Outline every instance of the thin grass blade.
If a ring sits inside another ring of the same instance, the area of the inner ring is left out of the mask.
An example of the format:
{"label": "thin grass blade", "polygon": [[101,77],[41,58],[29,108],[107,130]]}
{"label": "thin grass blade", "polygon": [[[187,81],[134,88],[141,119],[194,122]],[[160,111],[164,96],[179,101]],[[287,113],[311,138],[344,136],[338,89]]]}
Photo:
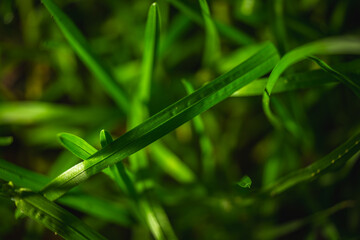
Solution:
{"label": "thin grass blade", "polygon": [[325,72],[330,73],[333,77],[337,79],[344,84],[350,89],[359,97],[360,97],[360,82],[350,78],[336,70],[331,67],[325,63],[325,62],[318,58],[313,56],[310,56],[309,59],[310,59],[319,65]]}
{"label": "thin grass blade", "polygon": [[104,88],[122,110],[126,113],[128,110],[128,100],[124,92],[119,86],[116,81],[111,72],[96,56],[91,49],[89,45],[84,37],[75,25],[67,15],[51,0],[42,0],[42,2],[53,17],[56,23],[73,49],[88,68],[97,78],[103,86]]}
{"label": "thin grass blade", "polygon": [[103,169],[120,161],[150,144],[170,132],[199,114],[207,110],[228,97],[235,91],[268,72],[272,69],[279,59],[276,49],[272,44],[268,44],[256,54],[229,72],[223,75],[196,91],[192,94],[185,97],[156,114],[144,122],[122,136],[106,147],[99,151],[86,161],[78,164],[57,177],[48,185],[42,190],[43,194],[52,200],[57,199],[69,190]]}
{"label": "thin grass blade", "polygon": [[294,186],[302,182],[313,180],[318,177],[335,168],[341,167],[351,158],[360,151],[360,134],[356,135],[330,153],[323,158],[317,161],[305,168],[293,172],[282,178],[264,190],[266,192],[273,196],[277,195]]}
{"label": "thin grass blade", "polygon": [[83,160],[85,160],[92,155],[97,152],[97,149],[96,149],[84,140],[81,138],[75,135],[68,133],[58,133],[58,138],[61,144],[72,153],[76,156]]}
{"label": "thin grass blade", "polygon": [[[202,156],[202,162],[203,176],[205,180],[209,180],[213,176],[215,169],[215,160],[213,152],[213,147],[209,137],[206,135],[204,123],[200,115],[196,116],[193,120],[192,119],[196,133],[199,135],[199,139]],[[188,94],[194,93],[194,89],[192,85],[187,81],[183,80],[183,84]]]}
{"label": "thin grass blade", "polygon": [[212,19],[210,14],[210,10],[208,4],[206,0],[199,0],[201,11],[203,17],[206,36],[205,37],[205,42],[203,60],[206,66],[210,66],[216,61],[217,61],[221,54],[220,45],[220,40],[217,31],[216,27]]}

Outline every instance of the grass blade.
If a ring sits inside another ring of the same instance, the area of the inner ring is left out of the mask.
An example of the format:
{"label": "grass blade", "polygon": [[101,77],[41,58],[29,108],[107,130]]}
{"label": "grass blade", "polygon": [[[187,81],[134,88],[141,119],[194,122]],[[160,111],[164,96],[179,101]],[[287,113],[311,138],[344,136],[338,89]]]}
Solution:
{"label": "grass blade", "polygon": [[52,0],[42,0],[42,2],[53,17],[56,23],[73,49],[88,68],[97,78],[109,94],[114,100],[121,109],[126,113],[128,110],[128,101],[125,95],[119,86],[111,73],[107,68],[95,55],[92,51],[89,45],[84,37],[71,20]]}
{"label": "grass blade", "polygon": [[29,191],[24,190],[14,196],[16,207],[21,210],[21,212],[34,220],[39,223],[44,225],[56,234],[58,234],[66,239],[106,239],[94,230],[85,224],[79,219],[64,209],[39,194]]}
{"label": "grass blade", "polygon": [[[215,169],[215,159],[213,156],[213,149],[212,144],[208,136],[206,135],[205,130],[204,123],[200,115],[196,116],[193,120],[194,127],[197,134],[199,135],[199,139],[202,156],[202,160],[203,166],[202,165],[203,175],[204,179],[209,180],[214,173]],[[195,91],[194,90],[191,84],[187,81],[183,80],[183,84],[185,87],[188,94],[190,94]]]}
{"label": "grass blade", "polygon": [[97,151],[94,147],[81,138],[75,135],[68,133],[58,133],[58,138],[61,144],[72,153],[76,156],[83,160],[87,160],[86,159]]}
{"label": "grass blade", "polygon": [[277,62],[279,58],[275,48],[272,44],[267,44],[262,50],[226,74],[219,77],[190,95],[185,97],[156,114],[141,124],[125,134],[106,147],[99,151],[86,161],[78,164],[57,177],[41,191],[51,200],[56,199],[72,188],[103,169],[120,161],[126,157],[136,152],[170,132],[184,123],[230,96],[233,92],[246,85],[255,79],[265,74],[272,69]]}
{"label": "grass blade", "polygon": [[325,62],[318,58],[313,56],[312,56],[308,58],[312,60],[316,63],[326,72],[331,74],[333,77],[337,79],[344,84],[350,89],[359,97],[360,97],[360,83],[358,83],[354,81],[348,77],[334,69],[325,63]]}
{"label": "grass blade", "polygon": [[272,196],[279,194],[299,183],[312,180],[322,175],[328,171],[334,169],[334,168],[343,166],[350,158],[360,151],[360,134],[358,134],[346,142],[327,155],[323,158],[317,161],[305,168],[293,172],[282,178],[264,190],[264,192],[268,192]]}
{"label": "grass blade", "polygon": [[204,53],[203,57],[203,61],[205,65],[210,66],[219,58],[221,54],[220,49],[220,40],[215,26],[210,14],[210,10],[208,4],[206,0],[199,0],[200,7],[204,22],[206,35],[205,40]]}
{"label": "grass blade", "polygon": [[313,42],[297,48],[285,54],[273,70],[270,75],[264,91],[263,98],[263,105],[264,111],[266,115],[272,124],[277,128],[281,128],[282,124],[280,120],[273,114],[270,108],[270,96],[274,87],[278,80],[281,74],[290,66],[302,60],[311,55],[318,54],[328,55],[331,54],[360,54],[360,39],[353,37],[336,37],[330,38]]}
{"label": "grass blade", "polygon": [[[111,202],[91,196],[85,195],[79,192],[71,192],[57,201],[62,204],[73,208],[77,210],[96,217],[122,225],[128,225],[132,222],[128,216],[128,212],[123,208]],[[4,160],[0,159],[0,179],[7,181],[5,182],[11,181],[17,186],[30,189],[35,192],[40,191],[51,179],[45,176],[20,167]],[[113,213],[117,213],[116,219],[113,214]]]}

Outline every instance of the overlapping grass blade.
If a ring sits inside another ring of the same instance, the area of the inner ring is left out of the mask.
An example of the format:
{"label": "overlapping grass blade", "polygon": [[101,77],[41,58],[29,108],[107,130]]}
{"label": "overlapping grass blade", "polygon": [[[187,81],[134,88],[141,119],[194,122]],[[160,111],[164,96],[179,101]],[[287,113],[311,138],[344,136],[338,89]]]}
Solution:
{"label": "overlapping grass blade", "polygon": [[[115,223],[122,225],[128,225],[132,222],[126,209],[120,206],[108,201],[90,196],[84,194],[77,191],[73,191],[68,194],[62,198],[57,201],[64,205],[68,206],[85,213]],[[50,180],[49,178],[43,175],[31,171],[23,168],[4,160],[0,159],[0,179],[7,181],[11,181],[17,186],[30,189],[35,192],[41,190]],[[113,213],[117,213],[116,219],[114,216]]]}
{"label": "overlapping grass blade", "polygon": [[204,50],[203,61],[204,62],[206,66],[210,66],[219,58],[221,54],[220,45],[220,40],[215,26],[210,14],[210,10],[208,4],[206,0],[199,0],[200,7],[204,22],[205,32],[206,33]]}
{"label": "overlapping grass blade", "polygon": [[360,97],[360,83],[358,80],[356,83],[355,79],[353,80],[345,75],[334,69],[325,63],[325,62],[318,58],[313,56],[310,56],[309,58],[319,65],[323,70],[329,73],[335,78],[337,79],[344,84],[350,89],[359,97]]}
{"label": "overlapping grass blade", "polygon": [[[203,167],[202,165],[203,175],[204,179],[209,180],[213,176],[215,169],[215,159],[214,157],[212,144],[209,137],[206,135],[205,130],[204,123],[200,115],[195,117],[192,121],[193,121],[195,131],[199,135],[199,139],[202,156],[202,161]],[[187,81],[183,80],[183,83],[185,87],[188,94],[190,94],[194,92],[193,86]]]}
{"label": "overlapping grass blade", "polygon": [[125,134],[106,147],[99,151],[86,161],[78,164],[57,177],[48,185],[42,190],[43,194],[52,200],[60,197],[70,189],[84,181],[101,170],[122,160],[160,138],[194,117],[210,108],[228,97],[235,91],[268,72],[272,69],[279,59],[277,52],[274,46],[269,43],[264,46],[259,52],[229,72],[219,77],[203,87],[199,89],[192,94],[185,97],[156,114],[141,124]]}
{"label": "overlapping grass blade", "polygon": [[266,115],[272,124],[277,128],[281,128],[282,124],[280,120],[273,114],[270,108],[270,96],[272,93],[272,91],[280,76],[288,67],[302,60],[311,55],[318,54],[324,55],[335,54],[360,54],[360,39],[357,37],[334,37],[310,43],[297,48],[289,52],[283,56],[279,62],[275,67],[271,73],[268,81],[265,88],[263,96],[263,105],[264,111]]}
{"label": "overlapping grass blade", "polygon": [[360,151],[360,134],[356,135],[330,153],[323,158],[313,163],[307,167],[296,171],[289,174],[280,179],[276,182],[268,187],[263,191],[268,193],[272,196],[279,194],[299,183],[312,180],[337,167],[341,167],[351,158]]}
{"label": "overlapping grass blade", "polygon": [[108,68],[95,55],[84,37],[71,20],[52,0],[42,0],[42,2],[53,17],[56,23],[73,49],[88,68],[97,78],[109,94],[123,111],[127,112],[129,107],[127,98],[122,90],[119,86]]}
{"label": "overlapping grass blade", "polygon": [[66,239],[106,239],[93,229],[85,224],[85,223],[67,211],[56,204],[50,201],[41,195],[27,190],[23,190],[14,196],[16,207],[21,210],[22,213],[28,216],[37,222],[44,225],[46,227],[57,234],[58,234]]}

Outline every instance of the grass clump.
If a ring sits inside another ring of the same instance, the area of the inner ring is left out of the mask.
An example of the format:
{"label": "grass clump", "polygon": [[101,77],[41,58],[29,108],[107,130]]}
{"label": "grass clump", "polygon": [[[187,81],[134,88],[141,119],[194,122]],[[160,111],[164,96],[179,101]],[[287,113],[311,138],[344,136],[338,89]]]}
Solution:
{"label": "grass clump", "polygon": [[358,227],[360,197],[357,190],[360,146],[359,103],[360,29],[354,20],[359,3],[351,0],[337,3],[318,1],[240,1],[194,1],[160,0],[156,2],[132,1],[77,2],[48,0],[23,2],[5,0],[0,3],[1,19],[5,28],[0,28],[1,89],[0,118],[0,215],[0,239],[13,239],[243,239],[354,239],[360,234]]}

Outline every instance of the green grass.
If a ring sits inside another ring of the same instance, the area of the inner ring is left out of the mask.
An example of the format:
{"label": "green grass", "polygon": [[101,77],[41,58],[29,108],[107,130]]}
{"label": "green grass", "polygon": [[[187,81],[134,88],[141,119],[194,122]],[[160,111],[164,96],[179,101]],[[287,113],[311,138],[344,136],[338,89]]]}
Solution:
{"label": "green grass", "polygon": [[170,0],[121,2],[117,1],[96,2],[43,0],[26,2],[5,0],[0,2],[0,16],[5,28],[0,28],[0,182],[0,239],[283,239],[356,239],[359,235],[359,175],[360,131],[359,119],[360,73],[360,47],[359,26],[355,24],[359,2],[350,0],[337,3],[318,1],[213,1],[209,0],[189,1]]}

